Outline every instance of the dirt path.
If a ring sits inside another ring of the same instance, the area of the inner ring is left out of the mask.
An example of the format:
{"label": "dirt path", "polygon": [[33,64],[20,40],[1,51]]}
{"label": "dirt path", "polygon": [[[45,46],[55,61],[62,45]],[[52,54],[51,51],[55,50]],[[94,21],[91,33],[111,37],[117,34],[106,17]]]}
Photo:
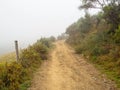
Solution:
{"label": "dirt path", "polygon": [[92,65],[86,62],[83,58],[76,55],[74,53],[64,42],[65,41],[58,41],[57,43],[56,41],[56,46],[55,50],[51,53],[51,60],[45,61],[44,63],[35,75],[35,77],[33,79],[32,86],[28,89],[31,90],[117,90],[113,88],[115,87],[114,86],[110,80],[105,79],[105,76],[100,74]]}

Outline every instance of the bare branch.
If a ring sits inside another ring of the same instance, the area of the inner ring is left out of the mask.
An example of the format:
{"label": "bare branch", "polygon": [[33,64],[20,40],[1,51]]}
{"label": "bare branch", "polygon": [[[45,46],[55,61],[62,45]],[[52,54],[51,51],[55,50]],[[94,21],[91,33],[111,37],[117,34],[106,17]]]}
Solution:
{"label": "bare branch", "polygon": [[103,4],[98,0],[97,1],[102,8],[103,8]]}
{"label": "bare branch", "polygon": [[105,0],[103,0],[104,5],[106,5],[106,4]]}

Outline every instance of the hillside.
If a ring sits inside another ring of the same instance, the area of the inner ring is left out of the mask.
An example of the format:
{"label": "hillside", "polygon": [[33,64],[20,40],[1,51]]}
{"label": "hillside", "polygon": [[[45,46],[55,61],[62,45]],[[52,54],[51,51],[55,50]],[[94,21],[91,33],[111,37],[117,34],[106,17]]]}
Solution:
{"label": "hillside", "polygon": [[0,56],[0,63],[7,62],[16,61],[16,57],[15,52],[10,52],[12,53],[5,54]]}
{"label": "hillside", "polygon": [[[92,63],[100,70],[108,76],[111,80],[115,81],[118,87],[120,87],[120,5],[119,0],[114,0],[116,1],[109,0],[111,1],[107,2],[108,0],[86,0],[82,0],[83,2],[81,6],[80,5],[80,10],[83,9],[85,10],[85,16],[81,18],[77,21],[72,24],[66,29],[66,33],[68,36],[66,42],[74,48],[77,54],[83,55],[88,61]],[[100,8],[101,11],[99,12],[95,15],[91,15],[88,11],[89,10],[92,8],[93,9],[97,9],[96,4],[97,3]]]}

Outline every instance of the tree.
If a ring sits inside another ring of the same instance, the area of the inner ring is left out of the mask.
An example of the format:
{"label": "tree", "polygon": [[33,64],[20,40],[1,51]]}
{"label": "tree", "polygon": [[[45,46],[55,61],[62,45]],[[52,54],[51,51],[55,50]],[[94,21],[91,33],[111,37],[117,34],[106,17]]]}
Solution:
{"label": "tree", "polygon": [[48,38],[51,40],[49,41],[55,42],[56,40],[57,39],[53,36],[52,36]]}
{"label": "tree", "polygon": [[78,8],[81,9],[87,9],[92,8],[99,9],[103,9],[104,7],[109,5],[114,6],[116,3],[116,5],[120,5],[120,0],[80,0],[82,1],[82,5]]}
{"label": "tree", "polygon": [[104,12],[104,17],[106,21],[110,24],[111,24],[111,29],[110,30],[111,32],[115,32],[116,28],[117,30],[120,23],[120,4],[119,6],[115,4],[114,5],[110,6],[112,5],[105,6],[103,10]]}
{"label": "tree", "polygon": [[101,9],[103,12],[103,17],[106,21],[107,23],[111,25],[110,33],[111,32],[113,32],[114,33],[117,28],[118,30],[118,27],[120,23],[120,0],[82,0],[83,3],[82,4],[79,8],[81,9],[85,9],[86,10],[92,8],[97,9]]}

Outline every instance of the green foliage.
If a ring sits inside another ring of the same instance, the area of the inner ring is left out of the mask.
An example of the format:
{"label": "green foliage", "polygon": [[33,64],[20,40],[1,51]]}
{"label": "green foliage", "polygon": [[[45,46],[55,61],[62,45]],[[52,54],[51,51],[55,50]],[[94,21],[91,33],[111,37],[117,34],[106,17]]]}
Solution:
{"label": "green foliage", "polygon": [[77,53],[78,54],[82,54],[84,49],[80,47],[82,46],[79,46],[81,45],[75,47],[76,54]]}
{"label": "green foliage", "polygon": [[53,36],[52,35],[49,39],[50,41],[55,42],[56,40],[57,39]]}
{"label": "green foliage", "polygon": [[28,81],[30,80],[26,81],[20,85],[19,89],[22,90],[27,90],[27,89],[30,85],[30,81]]}
{"label": "green foliage", "polygon": [[106,21],[110,24],[111,24],[111,28],[110,31],[115,32],[116,28],[117,30],[120,23],[120,5],[114,4],[115,5],[108,4],[110,5],[105,6],[103,10],[104,12],[104,17]]}
{"label": "green foliage", "polygon": [[41,58],[40,57],[39,53],[34,52],[32,49],[24,49],[21,54],[21,63],[25,69],[26,68],[33,66],[33,64],[40,63]]}
{"label": "green foliage", "polygon": [[48,51],[48,45],[49,47],[48,43],[46,47],[45,45],[41,43],[37,43],[33,45],[33,50],[34,48],[35,52],[38,52],[40,54],[44,53],[45,55]]}
{"label": "green foliage", "polygon": [[57,37],[57,40],[65,40],[67,37],[65,33],[63,33]]}
{"label": "green foliage", "polygon": [[66,31],[66,35],[67,33],[69,37],[68,36],[67,42],[72,45],[76,45],[76,46],[80,43],[81,43],[88,33],[92,32],[96,30],[96,25],[98,18],[97,20],[97,16],[90,16],[87,12],[84,18],[80,18],[77,22],[69,26]]}
{"label": "green foliage", "polygon": [[51,43],[50,38],[40,38],[42,39],[38,40],[36,44],[39,44],[40,43],[48,48],[52,47],[51,46]]}
{"label": "green foliage", "polygon": [[79,27],[80,27],[80,31],[84,33],[87,33],[91,30],[92,24],[91,18],[92,19],[90,15],[91,14],[86,13],[85,18],[83,19],[81,19],[81,23]]}
{"label": "green foliage", "polygon": [[80,0],[83,2],[81,6],[78,8],[83,9],[85,9],[86,10],[91,8],[96,9],[101,9],[103,12],[103,16],[106,22],[110,24],[111,25],[111,29],[109,30],[110,34],[111,32],[114,33],[117,28],[118,30],[118,27],[120,23],[120,1],[118,0]]}
{"label": "green foliage", "polygon": [[[117,12],[118,9],[117,10],[113,10],[116,9],[107,6],[103,8],[107,10],[103,13],[99,13],[98,15],[89,16],[79,19],[78,21],[67,28],[66,33],[69,36],[67,40],[65,41],[75,48],[76,53],[81,54],[82,54],[88,59],[96,65],[101,69],[103,70],[103,72],[107,74],[110,78],[116,82],[119,87],[120,87],[120,45],[120,25],[118,29],[119,22],[120,24],[119,19],[117,16],[120,10]],[[116,16],[114,18],[111,16],[112,14]],[[112,29],[114,33],[109,33]],[[116,23],[117,23],[115,27],[114,24]],[[118,8],[119,7],[117,5],[116,8]],[[114,11],[116,12],[114,13],[113,11]],[[110,13],[111,11],[111,15]],[[110,19],[111,17],[111,21]],[[109,25],[108,23],[109,21]],[[118,20],[115,20],[116,19]]]}
{"label": "green foliage", "polygon": [[115,42],[120,44],[120,24],[119,27],[116,31],[114,35],[114,38]]}
{"label": "green foliage", "polygon": [[27,73],[25,73],[23,68],[21,64],[19,63],[14,62],[8,65],[6,64],[4,69],[6,69],[2,71],[0,75],[1,80],[0,89],[7,88],[5,89],[12,90],[18,90],[19,86],[19,84],[21,84],[24,80],[25,75],[27,75]]}
{"label": "green foliage", "polygon": [[28,86],[29,88],[30,83],[30,79],[32,75],[33,71],[35,71],[36,68],[40,66],[42,60],[43,60],[48,58],[48,54],[49,48],[51,48],[52,45],[50,39],[48,38],[43,38],[39,40],[36,43],[21,51],[21,53],[19,62],[12,62],[8,64],[7,63],[3,65],[0,65],[0,90],[27,90]]}

